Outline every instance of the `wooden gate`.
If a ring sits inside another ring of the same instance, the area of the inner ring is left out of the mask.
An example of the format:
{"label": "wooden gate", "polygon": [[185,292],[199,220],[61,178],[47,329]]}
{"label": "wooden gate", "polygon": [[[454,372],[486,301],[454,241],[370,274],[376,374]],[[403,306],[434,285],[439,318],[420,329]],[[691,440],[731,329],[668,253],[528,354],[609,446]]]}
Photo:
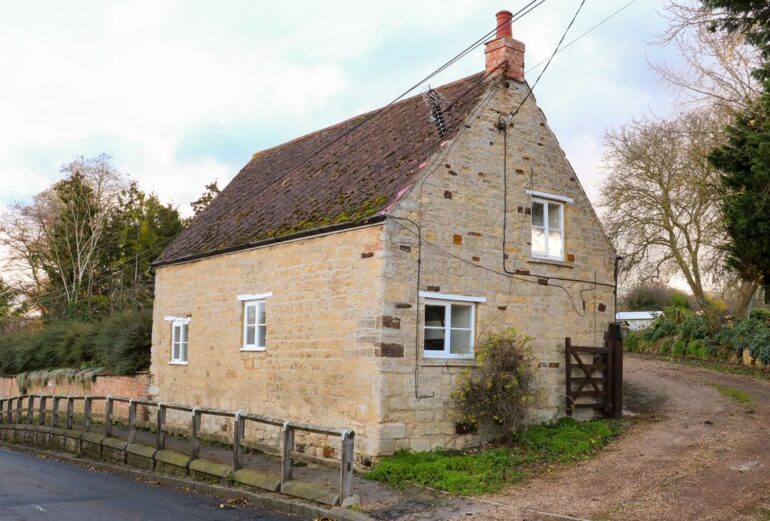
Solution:
{"label": "wooden gate", "polygon": [[607,417],[620,418],[622,414],[623,355],[621,330],[619,324],[611,324],[604,336],[604,345],[600,347],[577,346],[572,344],[571,338],[567,337],[565,341],[566,399],[566,414],[572,416],[574,409],[585,408],[602,410]]}

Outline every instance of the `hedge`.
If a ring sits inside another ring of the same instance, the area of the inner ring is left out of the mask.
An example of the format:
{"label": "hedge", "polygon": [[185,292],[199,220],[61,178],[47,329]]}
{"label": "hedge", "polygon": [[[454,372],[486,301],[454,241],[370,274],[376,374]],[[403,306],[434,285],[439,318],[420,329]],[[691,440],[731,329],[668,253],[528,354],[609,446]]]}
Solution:
{"label": "hedge", "polygon": [[61,368],[98,368],[105,373],[117,375],[127,375],[148,369],[150,364],[152,317],[150,311],[124,311],[98,322],[87,322],[71,321],[46,324],[41,330],[31,333],[17,333],[0,335],[0,375],[14,375],[30,371]]}

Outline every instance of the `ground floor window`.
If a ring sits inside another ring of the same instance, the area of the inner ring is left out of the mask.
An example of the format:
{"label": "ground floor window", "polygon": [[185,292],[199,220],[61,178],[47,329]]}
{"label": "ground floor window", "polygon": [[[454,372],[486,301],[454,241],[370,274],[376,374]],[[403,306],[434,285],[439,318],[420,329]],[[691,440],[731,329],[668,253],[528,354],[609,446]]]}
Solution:
{"label": "ground floor window", "polygon": [[473,358],[474,350],[475,326],[476,302],[429,299],[425,301],[424,322],[424,341],[423,346],[424,356],[428,358]]}

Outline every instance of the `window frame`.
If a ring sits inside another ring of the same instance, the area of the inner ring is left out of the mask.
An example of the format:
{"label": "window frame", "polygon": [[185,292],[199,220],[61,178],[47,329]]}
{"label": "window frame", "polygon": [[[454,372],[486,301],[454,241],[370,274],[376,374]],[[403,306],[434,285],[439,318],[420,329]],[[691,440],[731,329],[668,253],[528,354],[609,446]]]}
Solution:
{"label": "window frame", "polygon": [[[565,257],[566,233],[564,225],[565,219],[565,209],[566,201],[541,197],[532,197],[531,204],[531,208],[537,203],[543,205],[543,227],[545,252],[535,251],[532,239],[532,231],[535,226],[533,222],[534,212],[532,209],[530,240],[531,256],[537,258],[563,261]],[[559,228],[561,239],[561,250],[560,255],[551,255],[548,242],[549,238],[550,225],[549,220],[549,207],[553,205],[559,206]]]}
{"label": "window frame", "polygon": [[[480,299],[472,299],[455,300],[432,298],[427,298],[424,302],[423,311],[422,344],[423,358],[430,359],[452,359],[471,360],[475,358],[476,307]],[[459,331],[469,331],[470,344],[469,349],[469,353],[464,354],[451,353],[451,337],[453,329]],[[434,350],[428,350],[425,346],[425,333],[426,329],[444,329],[444,347],[442,351]],[[470,328],[461,328],[457,327],[453,328],[451,322],[452,306],[470,307]],[[427,326],[425,322],[427,306],[439,306],[444,308],[445,323],[443,327]]]}
{"label": "window frame", "polygon": [[[267,350],[267,329],[266,298],[260,298],[258,299],[242,299],[243,306],[242,307],[242,341],[240,351],[249,352],[262,352]],[[254,327],[254,336],[255,344],[247,344],[247,333],[249,325]],[[249,324],[247,320],[249,307],[255,307],[255,323]],[[264,345],[259,345],[259,327],[264,327],[265,332],[264,339]],[[261,304],[265,318],[265,322],[260,325],[259,318],[260,314],[258,309]]]}
{"label": "window frame", "polygon": [[[189,332],[190,318],[182,318],[170,317],[166,319],[170,322],[171,328],[171,334],[170,357],[169,364],[174,365],[189,365]],[[175,344],[179,344],[179,355],[175,357]],[[179,338],[177,341],[176,334],[177,328],[179,328]],[[184,333],[185,328],[187,330],[186,341],[181,340],[185,338]]]}

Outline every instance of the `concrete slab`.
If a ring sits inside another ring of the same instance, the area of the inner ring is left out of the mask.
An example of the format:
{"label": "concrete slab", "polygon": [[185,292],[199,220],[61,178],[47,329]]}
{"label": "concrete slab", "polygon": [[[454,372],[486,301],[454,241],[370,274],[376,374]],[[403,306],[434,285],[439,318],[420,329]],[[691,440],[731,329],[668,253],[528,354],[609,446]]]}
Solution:
{"label": "concrete slab", "polygon": [[333,506],[339,505],[339,494],[330,490],[323,486],[315,483],[294,480],[284,483],[281,489],[282,493],[322,503]]}
{"label": "concrete slab", "polygon": [[231,479],[235,482],[252,486],[274,492],[278,491],[280,488],[280,476],[251,469],[240,469],[232,474]]}

